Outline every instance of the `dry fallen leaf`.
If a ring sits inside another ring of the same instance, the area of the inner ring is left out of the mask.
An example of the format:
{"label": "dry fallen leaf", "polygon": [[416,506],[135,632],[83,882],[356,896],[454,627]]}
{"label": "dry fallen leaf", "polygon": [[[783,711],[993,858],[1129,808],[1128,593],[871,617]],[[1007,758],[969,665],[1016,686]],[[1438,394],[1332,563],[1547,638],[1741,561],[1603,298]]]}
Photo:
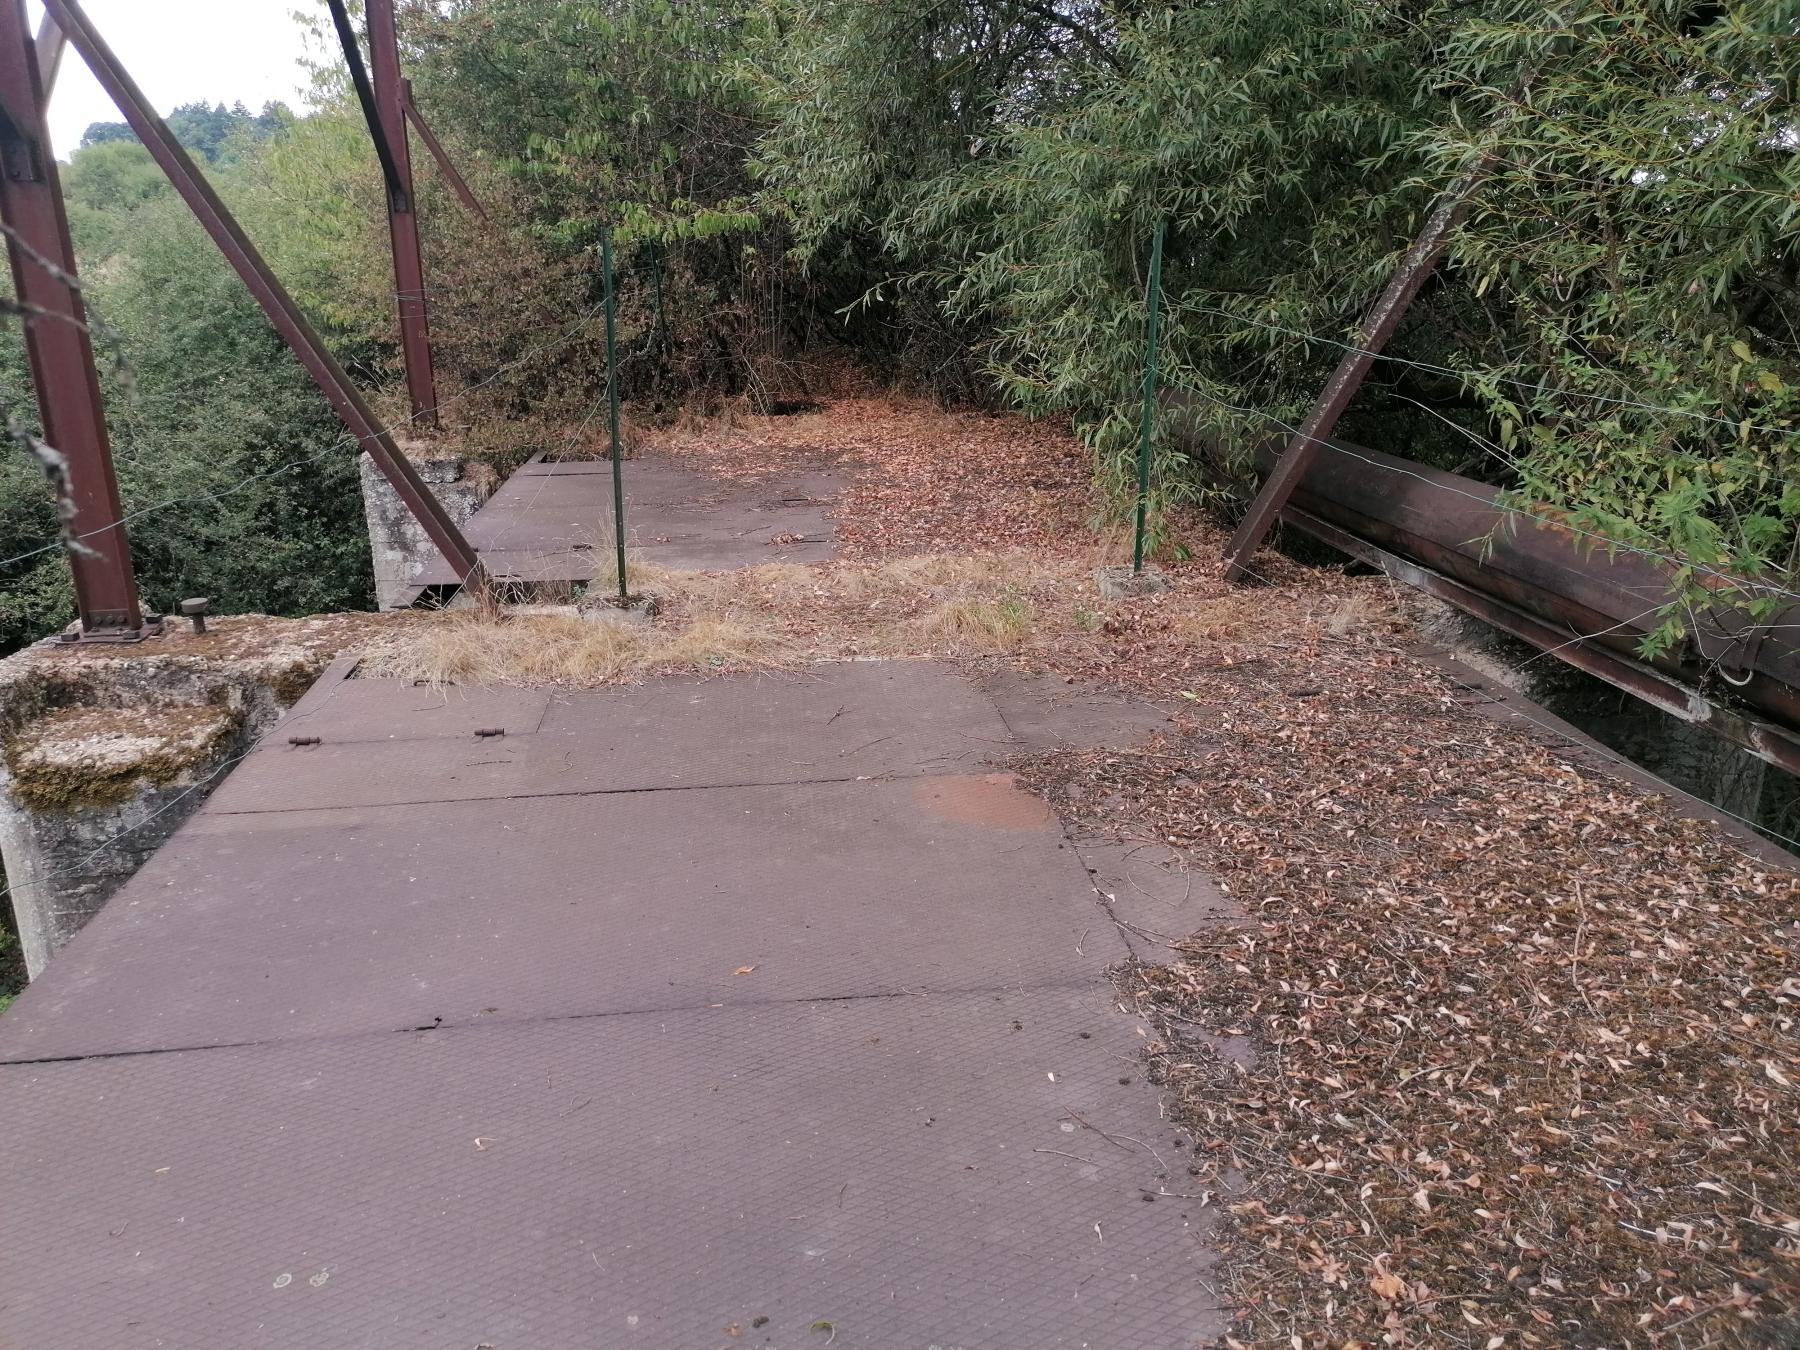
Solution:
{"label": "dry fallen leaf", "polygon": [[755,965],[745,965],[739,967],[734,970],[733,974],[738,976],[750,974],[757,968]]}

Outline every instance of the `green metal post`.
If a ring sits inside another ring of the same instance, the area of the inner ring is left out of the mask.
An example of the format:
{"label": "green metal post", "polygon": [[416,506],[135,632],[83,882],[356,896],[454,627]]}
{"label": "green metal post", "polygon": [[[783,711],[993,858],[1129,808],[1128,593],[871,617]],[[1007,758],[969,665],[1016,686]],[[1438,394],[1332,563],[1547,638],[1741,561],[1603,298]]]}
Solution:
{"label": "green metal post", "polygon": [[1152,441],[1157,397],[1159,320],[1161,293],[1161,277],[1166,221],[1159,220],[1155,226],[1147,298],[1147,308],[1134,547],[1133,573],[1142,573],[1149,487]]}
{"label": "green metal post", "polygon": [[616,557],[619,594],[622,601],[629,598],[626,573],[626,543],[616,339],[616,296],[612,236],[609,228],[602,235],[609,428],[613,486]]}

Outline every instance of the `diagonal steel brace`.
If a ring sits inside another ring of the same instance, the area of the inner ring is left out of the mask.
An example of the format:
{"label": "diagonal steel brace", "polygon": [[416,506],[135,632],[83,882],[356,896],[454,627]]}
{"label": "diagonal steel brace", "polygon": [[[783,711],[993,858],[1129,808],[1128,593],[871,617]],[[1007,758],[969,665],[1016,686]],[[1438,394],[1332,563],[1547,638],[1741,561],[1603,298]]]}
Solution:
{"label": "diagonal steel brace", "polygon": [[76,0],[45,0],[46,13],[80,54],[225,257],[241,277],[282,338],[295,353],[359,443],[368,452],[465,585],[483,587],[487,581],[474,549],[403,453],[233,217],[97,31]]}

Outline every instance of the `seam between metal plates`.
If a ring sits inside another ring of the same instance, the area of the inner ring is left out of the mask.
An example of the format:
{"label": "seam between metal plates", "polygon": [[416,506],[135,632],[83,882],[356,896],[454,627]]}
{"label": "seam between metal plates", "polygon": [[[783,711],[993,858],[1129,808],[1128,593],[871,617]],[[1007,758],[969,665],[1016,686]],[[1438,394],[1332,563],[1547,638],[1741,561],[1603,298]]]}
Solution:
{"label": "seam between metal plates", "polygon": [[425,798],[328,806],[322,805],[235,808],[208,806],[203,813],[213,817],[333,811],[365,811],[404,807],[434,806],[499,801],[681,792],[840,785],[861,782],[883,782],[958,776],[944,769],[892,770],[881,774],[727,782],[588,788]]}
{"label": "seam between metal plates", "polygon": [[732,1003],[682,1002],[650,1007],[557,1013],[511,1019],[500,1017],[377,1030],[328,1032],[292,1037],[266,1037],[236,1041],[29,1057],[17,1059],[0,1058],[0,1075],[6,1070],[252,1048],[314,1045],[335,1042],[351,1042],[402,1035],[419,1036],[506,1027],[519,1027],[701,1012],[725,1013],[849,1003],[879,1002],[921,998],[1047,993],[1061,990],[1105,992],[1111,1002],[1115,997],[1104,966],[1091,974],[1031,983],[1015,983],[781,998]]}

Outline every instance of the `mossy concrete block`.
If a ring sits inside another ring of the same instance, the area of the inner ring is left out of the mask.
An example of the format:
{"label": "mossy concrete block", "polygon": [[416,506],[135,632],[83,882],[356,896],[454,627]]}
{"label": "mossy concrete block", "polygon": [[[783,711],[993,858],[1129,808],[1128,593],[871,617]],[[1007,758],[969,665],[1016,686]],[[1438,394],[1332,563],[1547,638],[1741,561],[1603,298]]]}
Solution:
{"label": "mossy concrete block", "polygon": [[132,647],[81,647],[48,640],[0,661],[0,851],[29,974],[34,975],[161,843],[199,807],[223,772],[306,691],[345,640],[345,628],[329,616],[306,620],[272,620],[262,616],[225,616],[198,636],[181,627]]}
{"label": "mossy concrete block", "polygon": [[1173,585],[1158,567],[1146,565],[1141,572],[1135,572],[1130,565],[1100,567],[1093,573],[1102,600],[1108,603],[1170,591]]}
{"label": "mossy concrete block", "polygon": [[5,742],[3,752],[12,798],[33,811],[71,813],[117,805],[129,799],[140,784],[162,785],[188,775],[196,765],[210,764],[218,758],[221,747],[235,739],[244,719],[227,708],[211,705],[178,705],[131,710],[96,707],[63,708],[29,725]]}
{"label": "mossy concrete block", "polygon": [[[419,575],[440,556],[422,526],[366,451],[361,457],[360,476],[371,550],[378,605],[382,609],[402,608],[411,603]],[[416,469],[457,526],[463,525],[490,496],[496,484],[494,474],[484,464],[457,455],[426,451],[423,447],[401,445]]]}
{"label": "mossy concrete block", "polygon": [[6,741],[0,759],[0,842],[28,973],[35,977],[54,954],[184,820],[246,742],[243,711],[215,705],[133,709],[63,708],[27,726]]}

